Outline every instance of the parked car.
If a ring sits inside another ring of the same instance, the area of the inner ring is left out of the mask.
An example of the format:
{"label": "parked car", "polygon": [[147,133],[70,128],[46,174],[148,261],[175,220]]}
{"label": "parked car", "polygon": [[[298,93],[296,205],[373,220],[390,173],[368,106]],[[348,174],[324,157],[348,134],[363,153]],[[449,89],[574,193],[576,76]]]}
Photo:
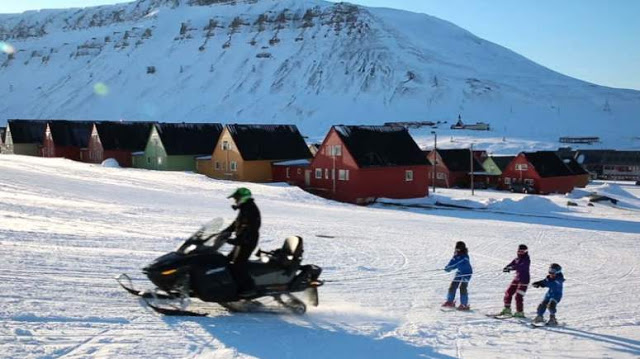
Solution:
{"label": "parked car", "polygon": [[536,189],[531,185],[527,183],[512,183],[510,186],[510,191],[516,193],[522,193],[533,194],[537,193]]}
{"label": "parked car", "polygon": [[640,180],[639,180],[635,182],[635,185],[640,186]]}

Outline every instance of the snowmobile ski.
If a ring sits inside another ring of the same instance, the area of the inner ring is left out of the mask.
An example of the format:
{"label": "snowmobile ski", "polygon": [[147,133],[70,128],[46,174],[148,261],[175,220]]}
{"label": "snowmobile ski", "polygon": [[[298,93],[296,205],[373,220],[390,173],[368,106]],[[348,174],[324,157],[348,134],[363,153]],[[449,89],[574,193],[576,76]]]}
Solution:
{"label": "snowmobile ski", "polygon": [[[124,289],[131,294],[139,297],[151,299],[151,298],[160,299],[175,299],[175,297],[168,294],[155,292],[156,293],[146,290],[139,290],[135,289],[130,278],[127,274],[122,274],[118,276],[117,275],[116,280],[120,285]],[[125,284],[121,281],[125,280],[129,284]]]}
{"label": "snowmobile ski", "polygon": [[183,316],[200,317],[207,316],[207,313],[203,313],[191,311],[174,307],[169,308],[157,306],[149,301],[150,298],[144,298],[146,305],[156,312],[163,315],[172,316]]}

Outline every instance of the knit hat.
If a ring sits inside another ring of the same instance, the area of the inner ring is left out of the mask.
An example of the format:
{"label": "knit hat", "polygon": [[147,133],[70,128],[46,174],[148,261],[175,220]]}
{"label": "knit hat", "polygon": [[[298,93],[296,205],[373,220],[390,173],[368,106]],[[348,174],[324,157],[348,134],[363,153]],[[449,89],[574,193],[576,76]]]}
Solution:
{"label": "knit hat", "polygon": [[518,250],[523,250],[527,251],[528,249],[528,248],[525,244],[521,244],[518,246]]}
{"label": "knit hat", "polygon": [[458,241],[455,246],[455,249],[458,250],[462,250],[466,249],[466,245],[465,244],[463,241]]}

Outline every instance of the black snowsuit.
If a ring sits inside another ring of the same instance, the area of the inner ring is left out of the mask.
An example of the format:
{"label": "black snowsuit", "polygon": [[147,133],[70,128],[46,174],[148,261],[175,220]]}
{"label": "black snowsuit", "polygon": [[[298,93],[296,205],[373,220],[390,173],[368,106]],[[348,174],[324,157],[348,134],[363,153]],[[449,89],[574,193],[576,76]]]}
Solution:
{"label": "black snowsuit", "polygon": [[252,289],[255,285],[248,271],[247,263],[249,258],[257,245],[259,237],[259,229],[261,225],[261,219],[260,212],[253,199],[248,199],[243,203],[236,207],[239,211],[237,218],[230,226],[225,229],[226,232],[235,232],[236,238],[228,243],[236,245],[228,256],[231,263],[231,270],[238,287],[238,291],[241,292]]}

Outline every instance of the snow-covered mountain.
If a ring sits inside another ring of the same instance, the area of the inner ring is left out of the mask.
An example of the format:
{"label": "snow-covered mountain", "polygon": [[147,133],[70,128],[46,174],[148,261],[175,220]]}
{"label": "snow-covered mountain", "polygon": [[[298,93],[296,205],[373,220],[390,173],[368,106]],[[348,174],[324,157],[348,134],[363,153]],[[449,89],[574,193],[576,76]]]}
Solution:
{"label": "snow-covered mountain", "polygon": [[467,122],[490,122],[494,136],[508,135],[552,139],[567,135],[599,136],[612,141],[629,141],[640,133],[640,91],[605,88],[558,74],[502,47],[482,39],[450,23],[424,14],[310,0],[140,0],[125,4],[78,9],[33,11],[17,15],[0,15],[0,40],[10,44],[0,56],[0,123],[9,118],[129,119],[133,120],[295,123],[309,136],[322,136],[331,124],[370,124],[391,121],[453,121],[460,113]]}

